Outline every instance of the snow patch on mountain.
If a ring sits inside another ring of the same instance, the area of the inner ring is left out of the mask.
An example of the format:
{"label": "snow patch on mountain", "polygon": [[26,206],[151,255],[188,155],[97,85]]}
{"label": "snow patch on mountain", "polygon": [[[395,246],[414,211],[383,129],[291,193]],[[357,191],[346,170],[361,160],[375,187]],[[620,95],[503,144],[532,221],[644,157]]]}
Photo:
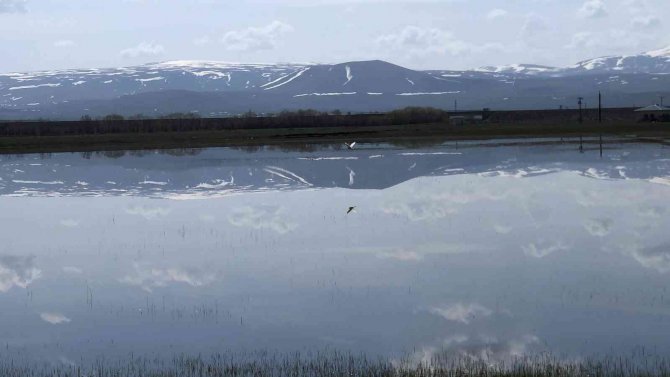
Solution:
{"label": "snow patch on mountain", "polygon": [[161,76],[157,77],[155,77],[144,79],[136,79],[134,80],[140,82],[143,84],[145,84],[147,82],[157,81],[164,80],[165,78]]}
{"label": "snow patch on mountain", "polygon": [[[261,87],[265,87],[264,90],[272,90],[287,84],[291,82],[299,77],[309,70],[310,68],[308,67],[298,72],[287,80],[283,82],[279,82],[278,84],[272,86],[266,87],[264,86],[271,84],[273,83],[271,83],[267,84]],[[280,79],[280,80],[286,77],[288,76],[284,76],[284,77]]]}
{"label": "snow patch on mountain", "polygon": [[400,96],[418,96],[432,95],[436,95],[457,94],[462,92],[460,91],[447,91],[445,92],[420,92],[400,93],[395,95]]}
{"label": "snow patch on mountain", "polygon": [[[180,98],[184,98],[184,111],[196,111],[213,116],[235,114],[245,108],[260,112],[299,106],[330,106],[344,110],[354,108],[368,111],[364,107],[384,109],[410,104],[445,106],[443,96],[467,93],[460,101],[464,107],[473,106],[480,107],[485,96],[492,106],[510,107],[538,100],[530,107],[553,106],[590,89],[610,91],[610,97],[619,96],[618,103],[633,103],[638,93],[663,92],[670,81],[670,47],[640,54],[595,58],[562,69],[525,63],[463,71],[453,70],[416,71],[381,61],[369,61],[311,65],[283,63],[277,64],[247,64],[205,61],[175,61],[118,68],[56,70],[36,72],[0,74],[0,110],[4,110],[4,117],[31,118],[30,113],[40,112],[39,116],[80,118],[81,114],[99,115],[112,110],[122,112],[129,108],[126,96],[143,96],[141,101],[132,104],[135,112],[153,112],[157,114],[181,105]],[[367,101],[352,101],[352,95],[381,96]],[[572,87],[583,85],[586,89],[566,89],[557,79],[570,81]],[[528,84],[541,84],[536,88],[544,98],[530,94]],[[224,109],[211,110],[223,102]],[[230,96],[231,101],[221,100],[222,96]],[[175,106],[163,107],[167,100]]]}
{"label": "snow patch on mountain", "polygon": [[510,64],[512,65],[496,66],[489,66],[481,67],[475,70],[476,72],[493,73],[505,73],[528,74],[532,75],[545,73],[557,71],[557,68],[532,64]]}
{"label": "snow patch on mountain", "polygon": [[358,93],[356,92],[345,92],[341,93],[316,93],[300,94],[292,96],[297,98],[299,97],[316,96],[336,96],[351,95],[355,95]]}
{"label": "snow patch on mountain", "polygon": [[345,68],[346,78],[346,82],[342,85],[345,86],[353,79],[353,77],[351,68],[348,64]]}
{"label": "snow patch on mountain", "polygon": [[664,48],[647,52],[646,55],[652,57],[657,58],[661,57],[670,58],[670,46]]}
{"label": "snow patch on mountain", "polygon": [[220,72],[218,71],[207,70],[205,71],[195,71],[189,72],[195,76],[200,77],[208,77],[214,79],[218,79],[226,77],[229,77],[229,74]]}
{"label": "snow patch on mountain", "polygon": [[[616,57],[601,57],[581,62],[576,65],[575,64],[575,68],[581,68],[587,70],[594,70],[599,68],[606,67],[608,62]],[[622,59],[617,59],[618,63],[622,61]]]}
{"label": "snow patch on mountain", "polygon": [[233,62],[211,61],[184,60],[180,60],[176,61],[171,61],[156,63],[151,63],[144,66],[157,69],[224,69],[222,70],[230,69],[248,69],[261,69],[284,68],[291,66],[307,66],[314,65],[311,63],[294,63],[289,64],[257,63],[245,63]]}
{"label": "snow patch on mountain", "polygon": [[62,85],[59,83],[47,83],[49,84],[30,85],[26,86],[10,87],[9,90],[11,91],[18,90],[31,89],[43,87],[58,87]]}

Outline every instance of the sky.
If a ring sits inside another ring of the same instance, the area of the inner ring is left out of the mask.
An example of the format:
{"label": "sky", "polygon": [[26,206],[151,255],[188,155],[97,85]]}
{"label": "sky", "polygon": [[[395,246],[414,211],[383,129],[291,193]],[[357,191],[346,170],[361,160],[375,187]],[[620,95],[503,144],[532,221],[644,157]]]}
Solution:
{"label": "sky", "polygon": [[19,72],[56,69],[129,66],[166,60],[209,60],[257,63],[295,62],[302,63],[338,63],[357,60],[381,59],[413,69],[467,69],[490,65],[529,63],[556,66],[568,66],[582,60],[599,56],[634,54],[670,46],[670,26],[664,14],[670,14],[670,1],[666,0],[235,0],[0,0],[0,72]]}

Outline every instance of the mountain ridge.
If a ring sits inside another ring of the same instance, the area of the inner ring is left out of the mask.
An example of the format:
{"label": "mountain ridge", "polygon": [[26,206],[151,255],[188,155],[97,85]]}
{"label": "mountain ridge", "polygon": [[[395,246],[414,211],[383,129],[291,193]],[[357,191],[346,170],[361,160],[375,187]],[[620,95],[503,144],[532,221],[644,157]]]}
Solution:
{"label": "mountain ridge", "polygon": [[[251,110],[262,113],[310,107],[323,110],[364,111],[383,111],[402,106],[432,106],[449,109],[457,102],[464,108],[551,108],[571,106],[575,98],[603,91],[614,106],[646,104],[656,96],[666,94],[670,85],[670,47],[636,55],[603,57],[583,61],[568,67],[560,68],[531,64],[520,64],[464,70],[414,70],[381,60],[354,61],[335,64],[289,63],[267,64],[188,60],[167,61],[121,68],[76,69],[0,74],[0,119],[46,117],[60,119],[76,118],[85,114],[97,116],[110,112],[131,115],[130,110],[147,114],[161,114],[171,109],[196,112],[204,116],[234,115]],[[184,104],[180,103],[175,93],[181,93]]]}

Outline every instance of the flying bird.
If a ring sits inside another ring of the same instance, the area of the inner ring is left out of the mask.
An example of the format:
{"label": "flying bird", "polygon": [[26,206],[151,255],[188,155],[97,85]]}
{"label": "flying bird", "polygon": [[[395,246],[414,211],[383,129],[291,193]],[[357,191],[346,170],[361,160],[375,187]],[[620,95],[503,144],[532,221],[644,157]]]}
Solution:
{"label": "flying bird", "polygon": [[347,212],[347,215],[351,213],[356,207],[354,206],[350,207],[349,208]]}
{"label": "flying bird", "polygon": [[349,143],[351,144],[345,142],[344,144],[346,145],[348,149],[353,150],[356,144],[356,142]]}

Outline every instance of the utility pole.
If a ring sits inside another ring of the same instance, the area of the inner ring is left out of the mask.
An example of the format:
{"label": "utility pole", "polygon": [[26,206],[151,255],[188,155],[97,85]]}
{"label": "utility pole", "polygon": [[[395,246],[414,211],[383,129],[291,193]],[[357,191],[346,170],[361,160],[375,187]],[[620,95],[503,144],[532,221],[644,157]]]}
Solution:
{"label": "utility pole", "polygon": [[598,101],[598,105],[599,113],[598,111],[599,119],[599,123],[602,123],[602,95],[600,91],[599,93]]}
{"label": "utility pole", "polygon": [[663,96],[659,96],[660,100],[660,106],[663,107],[664,105],[664,99],[665,97]]}
{"label": "utility pole", "polygon": [[[583,101],[583,97],[578,97],[579,115],[579,122],[580,126],[581,126],[583,122],[582,107]],[[581,133],[580,136],[580,153],[583,153],[583,139]]]}
{"label": "utility pole", "polygon": [[582,107],[584,98],[583,97],[579,97],[578,99],[579,113],[579,122],[580,124],[583,123]]}
{"label": "utility pole", "polygon": [[600,155],[601,159],[603,155],[602,129],[602,95],[600,91],[599,92],[598,100],[599,122],[599,127],[600,131],[599,135]]}
{"label": "utility pole", "polygon": [[[584,97],[579,97],[577,103],[578,106],[579,104],[579,124],[581,127],[583,120],[584,122],[584,118],[582,115],[582,106],[584,99]],[[579,153],[584,153],[584,138],[583,140],[582,135],[580,132],[579,137]]]}
{"label": "utility pole", "polygon": [[454,102],[454,112],[456,113],[458,110],[458,106],[457,99],[455,99]]}

